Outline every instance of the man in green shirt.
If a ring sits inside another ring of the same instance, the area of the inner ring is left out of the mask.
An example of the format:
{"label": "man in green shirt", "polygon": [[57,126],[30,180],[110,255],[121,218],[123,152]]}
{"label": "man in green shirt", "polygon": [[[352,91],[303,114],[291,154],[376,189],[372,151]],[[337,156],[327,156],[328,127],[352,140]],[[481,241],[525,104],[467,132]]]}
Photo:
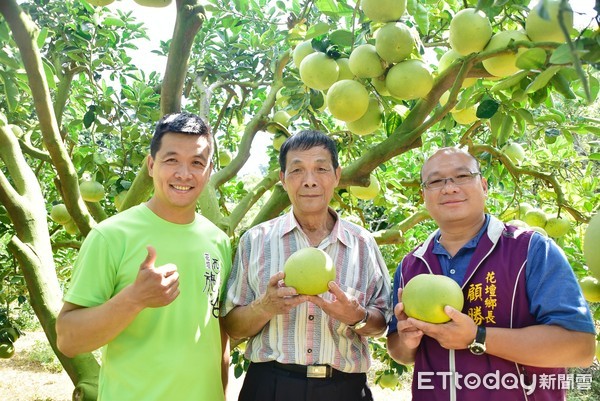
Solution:
{"label": "man in green shirt", "polygon": [[57,319],[57,344],[62,353],[70,357],[103,347],[102,366],[100,372],[98,401],[149,401],[224,400],[224,383],[221,370],[226,371],[228,363],[227,336],[220,329],[217,310],[221,291],[231,268],[231,250],[228,236],[195,211],[197,200],[209,179],[212,168],[213,140],[208,128],[199,117],[186,113],[175,113],[163,117],[157,124],[151,145],[148,169],[154,185],[154,194],[148,202],[128,209],[102,222],[91,231],[84,242],[75,265],[70,287],[64,298],[65,303]]}

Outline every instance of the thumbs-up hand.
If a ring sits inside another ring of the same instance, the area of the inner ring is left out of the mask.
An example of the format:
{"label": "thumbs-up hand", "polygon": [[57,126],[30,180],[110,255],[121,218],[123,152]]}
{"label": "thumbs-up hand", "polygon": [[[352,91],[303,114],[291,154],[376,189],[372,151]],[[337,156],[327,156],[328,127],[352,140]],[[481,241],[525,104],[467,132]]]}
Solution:
{"label": "thumbs-up hand", "polygon": [[144,307],[158,307],[165,306],[173,302],[180,292],[178,287],[179,285],[179,275],[177,271],[177,267],[173,264],[166,264],[161,266],[155,267],[156,255],[156,250],[151,246],[147,246],[147,256],[140,266],[139,272],[133,285],[136,300]]}

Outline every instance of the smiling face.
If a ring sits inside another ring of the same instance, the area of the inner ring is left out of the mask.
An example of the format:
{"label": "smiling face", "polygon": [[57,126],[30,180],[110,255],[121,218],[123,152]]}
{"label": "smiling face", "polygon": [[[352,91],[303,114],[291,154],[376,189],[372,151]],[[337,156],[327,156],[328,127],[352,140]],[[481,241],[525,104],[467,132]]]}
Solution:
{"label": "smiling face", "polygon": [[195,213],[196,202],[209,178],[212,167],[211,158],[211,145],[209,136],[204,136],[174,133],[167,133],[162,138],[160,148],[153,157],[148,157],[148,165],[149,175],[153,178],[154,194],[147,205],[155,214],[168,221],[183,224],[193,221]]}
{"label": "smiling face", "polygon": [[[431,216],[438,224],[442,230],[452,224],[472,224],[483,219],[485,203],[487,196],[487,181],[478,175],[473,180],[462,185],[457,185],[448,180],[442,188],[436,189],[429,189],[423,188],[423,194],[425,205]],[[422,169],[422,178],[424,182],[451,177],[455,177],[479,171],[476,160],[467,153],[453,149],[442,149],[427,160]]]}
{"label": "smiling face", "polygon": [[324,146],[316,146],[306,150],[291,150],[287,153],[285,171],[280,173],[280,178],[294,208],[294,214],[299,218],[327,213],[329,203],[333,196],[334,189],[338,185],[341,173],[341,167],[333,168],[331,153]]}

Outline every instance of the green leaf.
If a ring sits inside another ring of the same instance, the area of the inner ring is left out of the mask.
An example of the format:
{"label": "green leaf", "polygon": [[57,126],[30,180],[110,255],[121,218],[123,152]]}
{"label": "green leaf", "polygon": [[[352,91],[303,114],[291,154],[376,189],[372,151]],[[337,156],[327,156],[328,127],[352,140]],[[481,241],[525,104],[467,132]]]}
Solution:
{"label": "green leaf", "polygon": [[48,28],[46,27],[42,27],[44,28],[41,28],[38,34],[36,42],[38,47],[38,48],[42,48],[45,43],[46,39],[48,35]]}
{"label": "green leaf", "polygon": [[495,92],[511,88],[517,84],[531,72],[528,71],[520,71],[515,74],[504,79],[495,84],[490,90],[491,92]]}
{"label": "green leaf", "polygon": [[310,92],[310,104],[313,109],[316,110],[320,109],[324,104],[325,100],[322,92],[317,90],[311,89]]}
{"label": "green leaf", "polygon": [[420,32],[426,33],[429,32],[429,13],[423,4],[417,2],[417,9],[416,13],[412,15],[416,22]]}
{"label": "green leaf", "polygon": [[540,89],[545,87],[553,76],[563,67],[560,66],[550,66],[545,70],[540,73],[531,83],[526,89],[526,93],[532,93],[537,91]]}
{"label": "green leaf", "polygon": [[333,31],[329,36],[329,39],[331,43],[344,47],[348,47],[352,46],[354,39],[352,32],[342,29]]}
{"label": "green leaf", "polygon": [[600,127],[592,126],[588,125],[584,127],[585,130],[590,133],[600,137]]}
{"label": "green leaf", "polygon": [[125,27],[126,25],[124,21],[122,19],[114,17],[109,16],[104,19],[103,24],[108,27],[112,26]]}
{"label": "green leaf", "polygon": [[0,65],[2,65],[6,68],[7,67],[15,70],[20,68],[20,65],[18,61],[17,61],[2,49],[0,49]]}
{"label": "green leaf", "polygon": [[306,39],[307,37],[307,39],[316,37],[322,35],[326,34],[328,33],[330,28],[329,24],[321,22],[311,26],[307,31]]}
{"label": "green leaf", "polygon": [[43,65],[44,71],[46,78],[47,83],[49,88],[52,89],[56,88],[55,74],[54,67],[46,58],[42,58]]}
{"label": "green leaf", "polygon": [[84,126],[85,128],[89,128],[93,123],[95,120],[95,113],[93,109],[89,109],[84,115],[83,120]]}
{"label": "green leaf", "polygon": [[571,51],[567,44],[561,45],[552,52],[549,62],[552,64],[567,64],[572,62],[573,58]]}
{"label": "green leaf", "polygon": [[550,81],[555,90],[567,99],[575,99],[576,97],[575,93],[571,89],[570,85],[570,81],[566,78],[564,74],[562,74],[562,70],[552,77]]}
{"label": "green leaf", "polygon": [[532,48],[527,50],[517,57],[517,59],[515,63],[517,67],[524,70],[528,70],[541,69],[545,65],[546,61],[546,51],[540,48]]}
{"label": "green leaf", "polygon": [[15,83],[10,75],[5,74],[0,71],[0,79],[4,84],[4,91],[9,111],[14,111],[18,104],[18,89]]}
{"label": "green leaf", "polygon": [[491,142],[496,144],[498,143],[497,141],[500,131],[504,117],[503,113],[499,112],[497,113],[496,113],[492,116],[490,120],[491,138]]}
{"label": "green leaf", "polygon": [[397,127],[401,125],[402,121],[402,119],[400,115],[396,112],[390,112],[392,113],[387,113],[387,118],[386,116],[384,127],[385,125],[385,131],[388,137],[393,134]]}
{"label": "green leaf", "polygon": [[600,161],[600,153],[593,153],[589,155],[589,159],[591,160]]}
{"label": "green leaf", "polygon": [[479,118],[491,118],[497,111],[500,105],[499,103],[492,99],[487,99],[482,101],[477,108],[476,115]]}
{"label": "green leaf", "polygon": [[507,142],[514,131],[514,123],[511,115],[505,115],[503,119],[501,128],[497,140],[498,146],[503,146]]}
{"label": "green leaf", "polygon": [[528,110],[521,108],[516,110],[517,114],[527,122],[528,124],[533,125],[535,121],[533,116]]}

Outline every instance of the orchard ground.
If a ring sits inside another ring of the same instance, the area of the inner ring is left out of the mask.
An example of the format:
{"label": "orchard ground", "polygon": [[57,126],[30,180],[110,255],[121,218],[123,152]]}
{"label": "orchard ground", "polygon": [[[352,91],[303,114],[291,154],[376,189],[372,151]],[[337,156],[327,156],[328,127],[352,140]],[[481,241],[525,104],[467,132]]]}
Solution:
{"label": "orchard ground", "polygon": [[[47,359],[51,352],[45,336],[43,332],[28,332],[15,343],[16,353],[12,359],[0,359],[0,400],[23,401],[70,401],[73,389],[73,385],[67,374],[59,368],[58,362],[44,361],[40,355],[44,349]],[[409,383],[403,383],[406,389],[397,389],[393,391],[389,389],[383,389],[376,385],[371,385],[375,401],[399,401],[410,400]],[[242,384],[243,377],[236,379],[231,370],[227,399],[229,401],[237,400],[237,396]]]}

